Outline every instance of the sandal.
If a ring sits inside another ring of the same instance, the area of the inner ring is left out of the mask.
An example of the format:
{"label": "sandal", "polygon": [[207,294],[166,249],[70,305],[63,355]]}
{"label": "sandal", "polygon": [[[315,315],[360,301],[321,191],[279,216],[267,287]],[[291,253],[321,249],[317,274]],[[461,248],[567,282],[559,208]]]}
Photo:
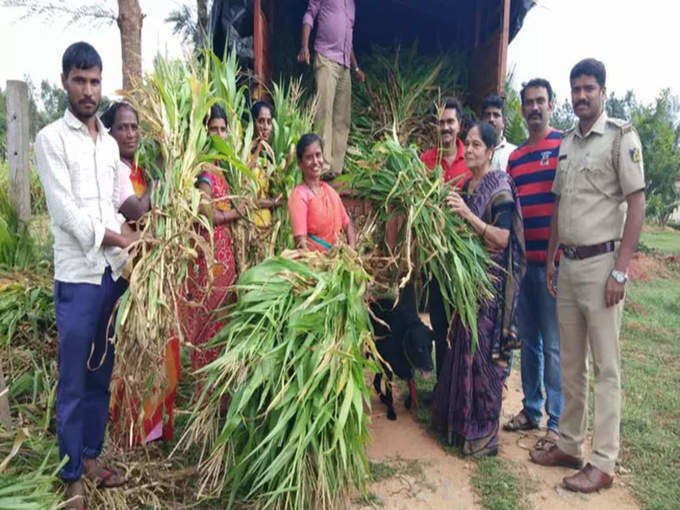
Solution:
{"label": "sandal", "polygon": [[539,428],[538,424],[535,423],[528,418],[524,412],[524,410],[521,410],[506,423],[502,426],[505,431],[510,431],[531,430]]}
{"label": "sandal", "polygon": [[100,467],[97,462],[94,469],[85,472],[85,477],[96,485],[97,488],[114,488],[119,487],[125,484],[126,480],[121,472],[111,467]]}
{"label": "sandal", "polygon": [[534,445],[533,449],[539,451],[547,451],[557,444],[557,440],[559,436],[556,432],[552,430],[548,430],[544,437],[538,439]]}

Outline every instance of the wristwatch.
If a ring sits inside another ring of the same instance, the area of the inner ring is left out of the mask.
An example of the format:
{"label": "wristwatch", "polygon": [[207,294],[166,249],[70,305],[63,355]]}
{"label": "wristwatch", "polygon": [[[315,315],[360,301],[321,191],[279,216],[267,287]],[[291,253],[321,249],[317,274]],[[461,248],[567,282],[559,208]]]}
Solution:
{"label": "wristwatch", "polygon": [[614,269],[610,272],[612,277],[617,283],[622,284],[626,284],[628,280],[628,275],[624,272]]}
{"label": "wristwatch", "polygon": [[355,73],[359,71],[360,71],[360,69],[358,65],[356,65],[355,67],[354,65],[353,72],[355,72]]}

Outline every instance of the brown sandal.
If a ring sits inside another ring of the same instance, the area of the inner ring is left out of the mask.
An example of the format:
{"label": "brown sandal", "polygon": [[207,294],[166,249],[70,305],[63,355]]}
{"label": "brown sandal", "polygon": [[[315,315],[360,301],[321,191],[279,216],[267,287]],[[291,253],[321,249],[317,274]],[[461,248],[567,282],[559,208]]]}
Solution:
{"label": "brown sandal", "polygon": [[502,426],[505,431],[520,431],[538,429],[539,425],[531,421],[526,415],[522,409],[506,423]]}

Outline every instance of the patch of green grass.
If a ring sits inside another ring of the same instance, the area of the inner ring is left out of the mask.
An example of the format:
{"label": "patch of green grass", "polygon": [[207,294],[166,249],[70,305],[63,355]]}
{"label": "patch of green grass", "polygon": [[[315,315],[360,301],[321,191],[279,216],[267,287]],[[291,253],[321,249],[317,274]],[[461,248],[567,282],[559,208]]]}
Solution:
{"label": "patch of green grass", "polygon": [[371,475],[371,479],[375,482],[378,482],[384,479],[393,477],[398,473],[397,469],[392,463],[388,462],[369,462],[369,471]]}
{"label": "patch of green grass", "polygon": [[[621,459],[623,466],[632,472],[632,493],[644,508],[676,508],[680,497],[680,434],[680,330],[680,270],[672,268],[667,278],[657,278],[647,282],[632,282],[628,291],[621,341],[622,349],[622,383],[624,395],[621,426],[622,448]],[[676,239],[680,241],[680,234],[676,234]]]}
{"label": "patch of green grass", "polygon": [[378,507],[383,507],[384,505],[383,501],[378,498],[378,496],[371,492],[369,492],[359,498],[357,498],[352,502],[363,507],[363,506]]}
{"label": "patch of green grass", "polygon": [[680,231],[674,229],[658,227],[646,226],[641,233],[641,243],[643,247],[664,254],[676,254],[680,253]]}
{"label": "patch of green grass", "polygon": [[527,502],[523,500],[525,493],[523,483],[513,464],[496,457],[482,457],[477,460],[475,469],[471,476],[471,482],[481,500],[481,505],[488,510],[511,510],[527,508]]}

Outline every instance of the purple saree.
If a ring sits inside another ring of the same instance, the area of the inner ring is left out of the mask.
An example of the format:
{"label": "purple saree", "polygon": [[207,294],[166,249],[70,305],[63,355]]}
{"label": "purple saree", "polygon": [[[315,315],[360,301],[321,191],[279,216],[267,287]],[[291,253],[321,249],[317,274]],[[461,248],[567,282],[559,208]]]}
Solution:
{"label": "purple saree", "polygon": [[505,365],[511,349],[519,346],[516,333],[515,308],[520,283],[525,267],[525,249],[520,205],[513,180],[504,171],[493,171],[486,174],[466,200],[472,212],[489,224],[510,230],[509,244],[504,251],[490,255],[496,265],[490,268],[494,287],[494,299],[479,305],[478,313],[478,332],[479,342],[473,358],[471,354],[471,334],[462,324],[458,317],[454,317],[449,333],[450,348],[447,352],[435,392],[432,410],[432,425],[447,437],[448,443],[462,446],[463,454],[495,454],[498,444],[498,433]]}

